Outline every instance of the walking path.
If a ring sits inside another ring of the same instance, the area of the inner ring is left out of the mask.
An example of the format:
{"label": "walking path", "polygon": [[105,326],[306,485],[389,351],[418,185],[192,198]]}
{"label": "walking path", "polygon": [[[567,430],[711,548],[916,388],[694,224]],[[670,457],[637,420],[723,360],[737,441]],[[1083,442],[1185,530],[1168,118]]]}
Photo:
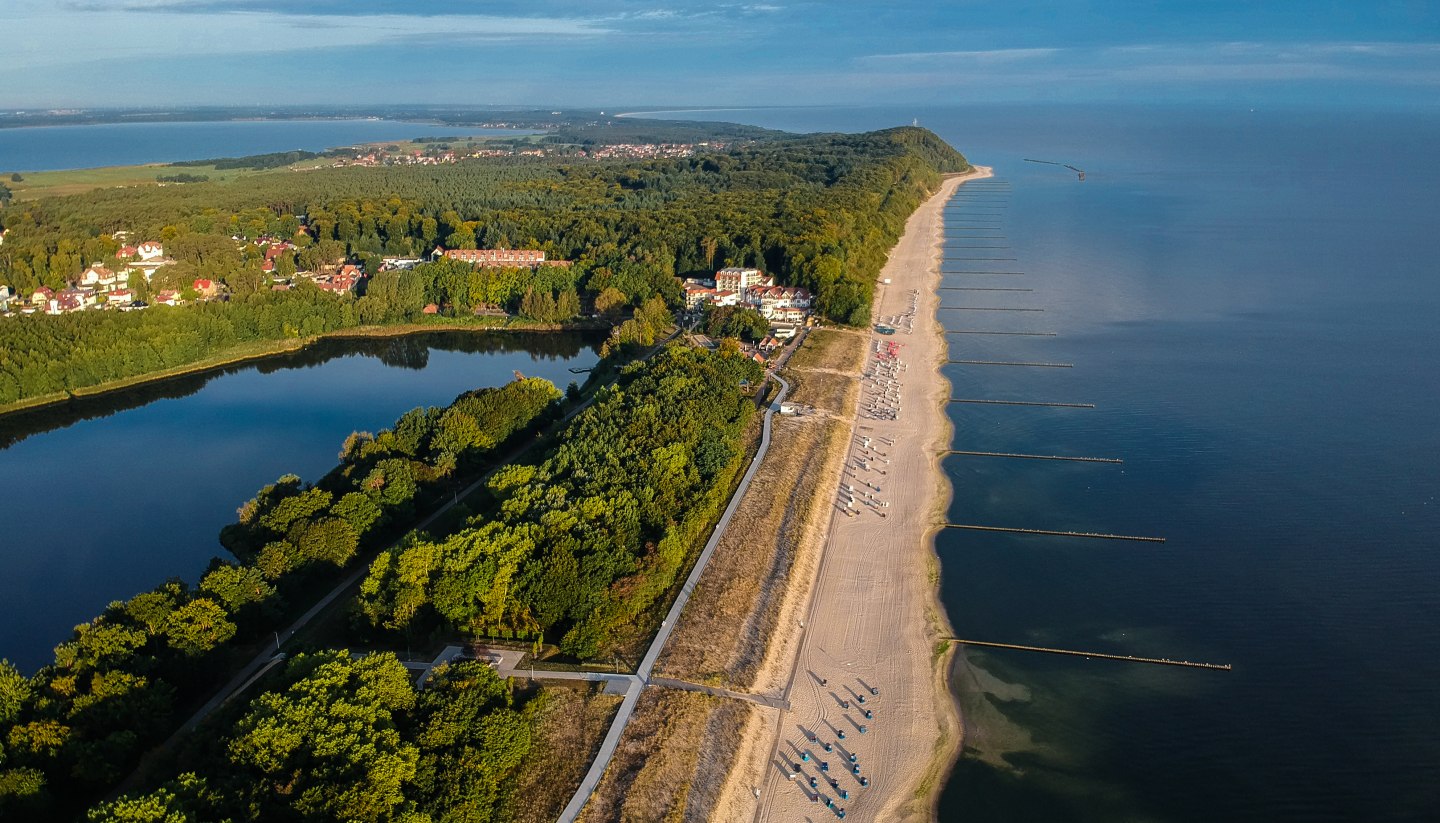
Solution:
{"label": "walking path", "polygon": [[[777,375],[773,375],[781,388],[764,413],[761,442],[758,450],[685,582],[645,656],[628,686],[623,700],[610,729],[602,742],[600,749],[575,794],[562,812],[558,823],[573,823],[598,785],[618,745],[622,733],[632,717],[641,692],[650,679],[656,660],[672,633],[709,560],[718,545],[746,490],[761,464],[771,442],[773,417],[790,391],[790,384]],[[656,685],[671,685],[657,681]]]}

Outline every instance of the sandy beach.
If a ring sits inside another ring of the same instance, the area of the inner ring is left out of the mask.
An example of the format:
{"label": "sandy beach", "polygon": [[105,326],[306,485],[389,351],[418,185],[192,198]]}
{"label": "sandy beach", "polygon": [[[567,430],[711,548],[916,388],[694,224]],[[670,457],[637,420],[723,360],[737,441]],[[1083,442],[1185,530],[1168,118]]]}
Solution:
{"label": "sandy beach", "polygon": [[[875,306],[876,322],[914,312],[893,336],[867,331],[866,378],[854,419],[852,446],[844,471],[825,491],[837,500],[813,586],[795,580],[801,592],[770,642],[771,650],[756,687],[790,682],[789,710],[758,712],[730,776],[726,811],[760,820],[824,819],[843,806],[847,820],[887,821],[930,820],[940,779],[960,746],[961,722],[944,676],[950,654],[938,652],[938,635],[949,632],[936,594],[938,570],[932,542],[949,498],[937,455],[948,444],[949,424],[943,408],[949,389],[939,370],[945,356],[944,336],[936,320],[944,204],[961,183],[992,174],[981,166],[970,174],[947,178],[938,192],[912,214],[882,273]],[[853,497],[852,516],[839,510]],[[899,407],[898,419],[888,419],[889,409]]]}

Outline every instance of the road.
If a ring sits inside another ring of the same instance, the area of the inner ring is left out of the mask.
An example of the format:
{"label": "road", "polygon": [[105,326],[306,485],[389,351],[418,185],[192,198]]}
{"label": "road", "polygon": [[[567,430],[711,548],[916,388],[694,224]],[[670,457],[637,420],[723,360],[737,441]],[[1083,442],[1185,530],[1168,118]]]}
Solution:
{"label": "road", "polygon": [[[722,538],[750,483],[762,462],[771,442],[773,417],[790,391],[790,384],[777,375],[772,375],[780,385],[780,390],[765,411],[759,448],[695,564],[626,691],[625,696],[609,731],[602,742],[600,749],[576,792],[559,817],[559,823],[573,823],[596,788],[614,754],[621,736],[632,717],[641,692],[650,679],[655,663],[674,629],[709,560]],[[725,690],[709,691],[709,687],[658,679],[655,685],[668,685],[679,688],[689,687],[712,694]],[[755,701],[756,696],[734,693],[722,695]]]}

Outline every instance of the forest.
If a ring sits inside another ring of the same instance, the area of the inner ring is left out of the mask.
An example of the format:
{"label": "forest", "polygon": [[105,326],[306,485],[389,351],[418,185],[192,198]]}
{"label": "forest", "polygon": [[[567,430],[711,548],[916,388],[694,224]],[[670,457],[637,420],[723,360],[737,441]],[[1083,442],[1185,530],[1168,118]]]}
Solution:
{"label": "forest", "polygon": [[[0,403],[77,388],[215,356],[238,341],[312,336],[357,324],[398,322],[432,301],[459,315],[487,304],[518,313],[527,290],[538,292],[530,305],[553,319],[615,288],[632,308],[657,295],[678,308],[676,276],[705,275],[724,265],[752,265],[816,294],[816,311],[835,323],[867,323],[874,281],[906,218],[945,173],[967,169],[964,157],[925,129],[906,127],[858,135],[810,135],[745,143],[729,150],[661,160],[584,162],[524,158],[469,161],[448,166],[321,169],[155,188],[112,189],[13,204],[1,210],[0,280],[25,295],[42,285],[61,287],[91,262],[116,262],[121,231],[178,249],[175,283],[185,287],[193,274],[226,284],[231,305],[203,304],[117,317],[106,311],[60,317],[21,317],[0,325]],[[280,272],[353,260],[375,272],[381,255],[417,256],[435,248],[537,248],[576,265],[532,275],[435,268],[374,280],[360,298],[274,293],[266,289],[258,246],[235,244],[265,237],[293,238],[298,245]]]}
{"label": "forest", "polygon": [[454,478],[469,476],[500,450],[535,432],[559,413],[560,392],[546,380],[525,377],[502,387],[465,393],[447,408],[416,408],[379,433],[354,433],[343,444],[340,465],[311,486],[292,475],[281,477],[239,508],[237,522],[223,529],[220,540],[234,554],[233,560],[214,559],[196,587],[174,579],[124,601],[117,601],[56,647],[54,662],[29,678],[0,660],[0,819],[66,819],[79,803],[101,795],[132,770],[140,754],[163,739],[186,711],[219,685],[249,646],[278,628],[357,556],[393,541],[450,491]]}

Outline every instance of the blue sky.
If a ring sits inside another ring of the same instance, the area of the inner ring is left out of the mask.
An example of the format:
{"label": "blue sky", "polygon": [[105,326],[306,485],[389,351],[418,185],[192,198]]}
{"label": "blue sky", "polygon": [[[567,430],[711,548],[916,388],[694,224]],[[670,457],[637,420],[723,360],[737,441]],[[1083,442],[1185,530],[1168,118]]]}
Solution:
{"label": "blue sky", "polygon": [[1112,100],[1371,103],[1434,106],[1440,99],[1440,0],[933,0],[929,2],[701,2],[410,0],[0,0],[0,107],[429,103],[622,107]]}

